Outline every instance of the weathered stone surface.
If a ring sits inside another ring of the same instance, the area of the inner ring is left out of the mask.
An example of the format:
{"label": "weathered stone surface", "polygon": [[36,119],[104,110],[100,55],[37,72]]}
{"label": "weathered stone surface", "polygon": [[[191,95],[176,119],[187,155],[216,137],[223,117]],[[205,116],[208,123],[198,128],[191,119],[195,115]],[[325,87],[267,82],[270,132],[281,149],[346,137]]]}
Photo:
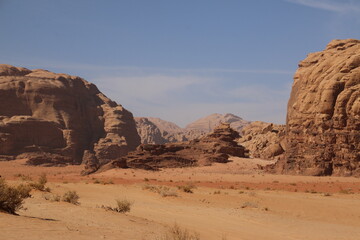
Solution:
{"label": "weathered stone surface", "polygon": [[161,145],[157,144],[143,144],[138,147],[136,151],[130,152],[127,156],[111,162],[103,167],[102,169],[107,169],[120,166],[124,167],[124,163],[126,163],[126,167],[135,168],[140,168],[148,170],[156,170],[160,168],[178,167],[211,165],[214,162],[220,162],[224,163],[228,161],[229,155],[234,156],[245,157],[245,149],[235,141],[239,137],[239,133],[230,128],[229,124],[224,123],[217,127],[213,132],[202,138],[185,142],[169,143]]}
{"label": "weathered stone surface", "polygon": [[243,146],[249,151],[249,156],[253,158],[270,159],[279,159],[283,157],[286,146],[285,141],[285,125],[278,125],[271,123],[257,121],[245,126],[242,130],[242,135],[239,139],[239,143]]}
{"label": "weathered stone surface", "polygon": [[122,156],[135,149],[140,143],[140,139],[136,131],[135,123],[132,114],[122,107],[109,99],[98,90],[96,86],[79,77],[54,73],[44,70],[31,70],[0,64],[0,99],[1,103],[0,110],[0,155],[24,157],[28,158],[30,164],[55,163],[53,164],[65,163],[80,164],[85,150],[93,151],[100,165]]}
{"label": "weathered stone surface", "polygon": [[279,172],[294,174],[317,175],[360,176],[360,41],[352,39],[346,40],[335,40],[329,43],[324,51],[309,54],[306,59],[299,63],[299,67],[295,75],[290,99],[288,103],[287,122],[287,133],[286,138],[288,143],[286,151],[286,160],[280,161],[274,166]]}
{"label": "weathered stone surface", "polygon": [[230,123],[232,128],[239,132],[242,128],[250,123],[235,115],[227,113],[229,114],[213,114],[206,117],[200,119],[190,124],[185,128],[181,128],[174,123],[163,120],[159,118],[147,117],[148,118],[140,117],[135,118],[137,124],[137,128],[138,132],[141,137],[141,142],[145,144],[159,144],[179,142],[187,141],[199,138],[204,136],[214,130],[215,126],[217,126],[222,122],[226,123]]}

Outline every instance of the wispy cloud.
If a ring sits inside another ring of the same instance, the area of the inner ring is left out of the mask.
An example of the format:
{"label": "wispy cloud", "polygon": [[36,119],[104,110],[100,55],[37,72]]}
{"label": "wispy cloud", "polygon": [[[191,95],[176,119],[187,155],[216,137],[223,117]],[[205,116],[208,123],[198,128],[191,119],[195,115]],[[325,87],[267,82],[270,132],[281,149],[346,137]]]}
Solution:
{"label": "wispy cloud", "polygon": [[293,3],[303,5],[309,7],[315,8],[323,10],[330,11],[343,14],[350,13],[360,13],[360,1],[358,0],[284,0],[291,3]]}

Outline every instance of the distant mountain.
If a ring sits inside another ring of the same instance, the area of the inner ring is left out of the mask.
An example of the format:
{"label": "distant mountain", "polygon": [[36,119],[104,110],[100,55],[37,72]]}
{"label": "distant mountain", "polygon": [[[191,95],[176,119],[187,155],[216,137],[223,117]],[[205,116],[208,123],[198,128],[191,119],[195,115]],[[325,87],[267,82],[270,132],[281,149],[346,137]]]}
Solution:
{"label": "distant mountain", "polygon": [[194,122],[187,125],[185,129],[188,131],[193,130],[202,131],[207,133],[213,131],[213,129],[221,123],[221,122],[226,123],[230,123],[230,126],[235,130],[239,132],[241,132],[242,128],[245,126],[250,124],[250,121],[245,120],[240,117],[230,113],[222,114],[215,113],[208,116],[199,119]]}
{"label": "distant mountain", "polygon": [[210,132],[212,132],[216,126],[218,126],[221,122],[226,123],[230,123],[232,128],[237,131],[240,132],[242,128],[251,122],[244,120],[240,117],[233,114],[218,114],[216,113],[200,119],[194,122],[187,125],[186,128],[182,128],[174,123],[159,118],[149,117],[135,117],[138,132],[141,138],[141,143],[161,144],[169,142],[179,142],[186,141],[198,138],[203,136]]}

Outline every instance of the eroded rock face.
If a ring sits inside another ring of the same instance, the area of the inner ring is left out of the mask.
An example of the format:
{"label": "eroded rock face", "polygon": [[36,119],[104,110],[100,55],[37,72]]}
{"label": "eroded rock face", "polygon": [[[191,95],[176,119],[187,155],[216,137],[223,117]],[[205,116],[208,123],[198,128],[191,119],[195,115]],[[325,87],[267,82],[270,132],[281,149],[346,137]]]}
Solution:
{"label": "eroded rock face", "polygon": [[43,70],[30,70],[23,68],[18,68],[8,65],[0,64],[0,155],[26,157],[31,164],[56,163],[66,163],[81,164],[85,149],[93,152],[100,165],[122,156],[135,149],[140,143],[140,139],[136,131],[135,123],[132,114],[122,107],[109,99],[98,90],[96,86],[79,77],[62,74],[57,74]]}
{"label": "eroded rock face", "polygon": [[108,169],[118,167],[122,167],[139,168],[149,170],[156,170],[160,168],[198,166],[210,165],[215,162],[220,162],[224,163],[228,161],[229,155],[234,156],[245,157],[245,148],[237,144],[236,140],[239,136],[239,133],[231,128],[229,124],[222,124],[211,133],[204,137],[190,141],[174,143],[169,143],[161,145],[157,144],[143,144],[138,147],[136,151],[131,152],[126,156],[120,159],[114,161],[104,166],[104,169]]}
{"label": "eroded rock face", "polygon": [[186,128],[181,128],[174,123],[157,118],[149,117],[136,117],[137,128],[138,132],[141,137],[141,142],[145,144],[159,144],[179,142],[187,141],[200,138],[204,136],[213,131],[215,127],[222,123],[230,123],[231,127],[236,131],[240,132],[242,128],[250,123],[250,122],[243,119],[235,115],[227,113],[228,114],[219,114],[215,113],[200,119],[186,126]]}
{"label": "eroded rock face", "polygon": [[249,156],[253,158],[269,159],[279,159],[283,157],[286,148],[285,133],[285,125],[279,125],[271,123],[257,121],[245,126],[242,130],[242,135],[240,139],[239,138],[239,143],[246,148],[249,152]]}
{"label": "eroded rock face", "polygon": [[290,99],[288,103],[287,122],[287,141],[286,160],[278,162],[276,168],[283,173],[313,175],[360,176],[360,41],[352,39],[346,40],[335,40],[329,43],[324,51],[309,54],[307,58],[299,63],[299,67],[295,75]]}

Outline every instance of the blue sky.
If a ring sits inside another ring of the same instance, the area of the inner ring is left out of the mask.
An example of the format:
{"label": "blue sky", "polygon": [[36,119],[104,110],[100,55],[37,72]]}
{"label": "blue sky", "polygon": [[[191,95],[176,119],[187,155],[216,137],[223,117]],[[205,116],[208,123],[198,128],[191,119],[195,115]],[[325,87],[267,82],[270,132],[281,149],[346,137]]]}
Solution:
{"label": "blue sky", "polygon": [[249,120],[259,120],[278,123],[285,123],[286,107],[290,93],[293,75],[299,61],[306,57],[307,53],[323,50],[331,39],[355,38],[360,39],[360,0],[354,0],[141,0],[64,0],[60,1],[40,0],[0,0],[0,62],[30,68],[41,68],[56,72],[62,72],[80,76],[97,85],[102,92],[128,109],[136,116],[156,116],[174,122],[182,126],[201,117],[214,113],[233,113]]}

